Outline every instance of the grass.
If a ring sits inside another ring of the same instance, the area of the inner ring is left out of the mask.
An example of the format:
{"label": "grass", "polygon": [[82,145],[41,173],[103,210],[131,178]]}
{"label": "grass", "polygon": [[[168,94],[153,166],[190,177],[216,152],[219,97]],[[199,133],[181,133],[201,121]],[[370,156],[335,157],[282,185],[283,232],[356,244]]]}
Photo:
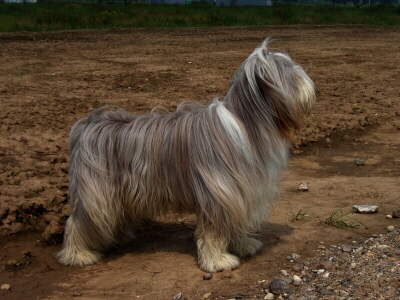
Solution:
{"label": "grass", "polygon": [[305,209],[302,208],[298,210],[296,214],[292,216],[291,220],[292,222],[297,221],[301,221],[306,220],[311,218],[311,216],[307,213]]}
{"label": "grass", "polygon": [[75,29],[102,28],[153,27],[221,26],[260,25],[317,24],[358,24],[381,25],[400,25],[400,8],[392,6],[352,7],[348,6],[277,4],[270,7],[220,7],[204,4],[178,5],[114,4],[56,3],[22,4],[4,4],[0,5],[0,32],[31,31],[41,31]]}
{"label": "grass", "polygon": [[349,213],[345,214],[342,210],[338,209],[336,210],[335,210],[325,219],[324,223],[330,226],[332,226],[343,229],[347,228],[354,229],[361,227],[362,223],[359,221],[350,217],[349,218]]}

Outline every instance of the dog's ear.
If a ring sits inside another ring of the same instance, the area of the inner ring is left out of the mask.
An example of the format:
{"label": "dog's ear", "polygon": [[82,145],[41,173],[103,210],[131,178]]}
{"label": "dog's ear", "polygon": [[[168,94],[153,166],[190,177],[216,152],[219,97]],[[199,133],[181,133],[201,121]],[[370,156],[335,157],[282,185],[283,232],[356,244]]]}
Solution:
{"label": "dog's ear", "polygon": [[287,102],[289,101],[288,96],[283,94],[281,90],[278,89],[264,79],[262,79],[258,76],[256,76],[257,85],[261,95],[265,102],[267,108],[272,118],[273,123],[282,136],[289,138],[291,135],[293,130],[297,130],[300,126],[299,112],[291,105]]}

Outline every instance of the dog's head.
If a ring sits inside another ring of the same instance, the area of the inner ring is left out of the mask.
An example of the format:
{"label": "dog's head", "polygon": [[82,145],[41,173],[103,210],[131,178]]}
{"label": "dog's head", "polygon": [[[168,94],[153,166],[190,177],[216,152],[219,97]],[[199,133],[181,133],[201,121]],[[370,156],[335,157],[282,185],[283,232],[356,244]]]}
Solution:
{"label": "dog's head", "polygon": [[245,60],[236,74],[227,97],[232,99],[240,107],[240,110],[251,111],[245,106],[251,106],[253,118],[266,122],[278,129],[284,134],[288,133],[292,129],[298,128],[305,115],[309,112],[315,100],[315,88],[313,82],[300,65],[296,64],[288,55],[280,52],[273,52],[268,49],[269,39],[266,39],[262,44],[253,51],[249,57]]}

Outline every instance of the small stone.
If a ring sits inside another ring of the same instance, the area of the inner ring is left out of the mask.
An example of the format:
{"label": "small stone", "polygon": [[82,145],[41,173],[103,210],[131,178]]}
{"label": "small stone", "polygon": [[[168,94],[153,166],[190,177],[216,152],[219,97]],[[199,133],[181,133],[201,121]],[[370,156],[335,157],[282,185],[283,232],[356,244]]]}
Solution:
{"label": "small stone", "polygon": [[202,299],[206,300],[204,299],[209,299],[211,297],[212,293],[210,292],[206,293],[202,296]]}
{"label": "small stone", "polygon": [[377,205],[353,205],[352,210],[354,211],[352,212],[363,214],[377,213],[379,208]]}
{"label": "small stone", "polygon": [[74,291],[72,294],[73,297],[78,297],[82,296],[82,293],[78,291]]}
{"label": "small stone", "polygon": [[356,263],[354,262],[352,262],[350,266],[351,268],[355,268],[356,267]]}
{"label": "small stone", "polygon": [[315,272],[319,275],[320,275],[324,273],[326,271],[323,269],[319,269]]}
{"label": "small stone", "polygon": [[387,219],[392,219],[393,217],[393,216],[389,214],[387,215],[386,216]]}
{"label": "small stone", "polygon": [[258,282],[259,284],[264,283],[267,281],[264,279],[262,280],[258,280]]}
{"label": "small stone", "polygon": [[365,249],[361,246],[357,248],[354,250],[354,253],[360,253]]}
{"label": "small stone", "polygon": [[293,284],[297,286],[301,284],[302,282],[302,280],[299,276],[295,275],[293,277]]}
{"label": "small stone", "polygon": [[323,288],[322,287],[319,291],[320,294],[323,295],[333,295],[334,293],[334,291],[332,290],[327,289]]}
{"label": "small stone", "polygon": [[9,284],[2,284],[0,287],[1,290],[6,290],[7,291],[11,289],[11,285]]}
{"label": "small stone", "polygon": [[394,231],[395,229],[396,228],[392,225],[388,225],[390,226],[387,226],[387,231],[390,232]]}
{"label": "small stone", "polygon": [[174,300],[183,300],[184,298],[183,294],[184,293],[180,292],[174,296],[173,299]]}
{"label": "small stone", "polygon": [[276,279],[270,282],[269,289],[271,293],[278,295],[284,294],[288,294],[289,292],[289,288],[288,284],[284,280]]}
{"label": "small stone", "polygon": [[301,256],[300,255],[296,253],[292,253],[291,255],[287,256],[287,258],[290,262],[294,262],[299,260]]}
{"label": "small stone", "polygon": [[205,273],[203,276],[203,280],[209,280],[213,278],[213,277],[212,273]]}
{"label": "small stone", "polygon": [[273,300],[274,298],[274,294],[272,293],[267,293],[264,298],[264,300]]}
{"label": "small stone", "polygon": [[326,273],[323,273],[322,277],[325,279],[329,278],[330,273],[328,272],[324,272]]}
{"label": "small stone", "polygon": [[382,250],[389,249],[390,247],[390,246],[383,244],[381,244],[376,247],[380,250]]}
{"label": "small stone", "polygon": [[284,276],[289,276],[288,272],[285,270],[280,270],[280,273]]}
{"label": "small stone", "polygon": [[355,159],[354,162],[356,166],[364,166],[365,165],[365,161],[361,159]]}
{"label": "small stone", "polygon": [[394,210],[392,213],[392,217],[395,218],[400,218],[400,209],[396,209],[398,210]]}
{"label": "small stone", "polygon": [[301,183],[297,188],[298,191],[304,192],[309,191],[309,187],[308,187],[307,183]]}
{"label": "small stone", "polygon": [[352,249],[353,251],[353,247],[349,245],[343,245],[342,247],[342,251],[345,252],[351,252]]}
{"label": "small stone", "polygon": [[348,297],[349,295],[349,293],[347,291],[343,290],[339,290],[338,292],[339,296],[344,297]]}

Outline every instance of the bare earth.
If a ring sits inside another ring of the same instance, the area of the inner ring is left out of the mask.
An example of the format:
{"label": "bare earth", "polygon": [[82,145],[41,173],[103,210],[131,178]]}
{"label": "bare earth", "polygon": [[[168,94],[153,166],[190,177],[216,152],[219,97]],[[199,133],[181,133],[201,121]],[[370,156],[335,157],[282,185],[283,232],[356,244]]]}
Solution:
{"label": "bare earth", "polygon": [[[200,29],[178,29],[64,32],[40,34],[0,34],[0,208],[0,284],[11,284],[10,290],[0,290],[0,299],[170,299],[181,291],[189,299],[264,299],[264,284],[279,275],[279,270],[288,267],[287,256],[296,251],[303,259],[316,260],[321,241],[325,245],[347,243],[384,231],[387,225],[400,226],[398,219],[388,219],[384,216],[400,206],[400,88],[400,28],[350,27],[264,27]],[[206,103],[214,97],[223,95],[235,70],[241,62],[266,35],[276,37],[273,48],[286,51],[307,70],[319,88],[318,101],[303,130],[298,133],[289,167],[283,176],[281,197],[260,234],[266,246],[258,256],[245,260],[239,269],[215,274],[211,280],[203,281],[203,273],[196,265],[192,216],[171,216],[146,225],[139,234],[139,239],[126,248],[114,250],[101,264],[81,268],[60,266],[53,257],[59,249],[64,222],[69,214],[67,202],[67,136],[71,125],[93,108],[107,104],[118,105],[132,112],[142,113],[160,104],[172,111],[180,101],[191,99]],[[381,210],[375,215],[349,215],[364,224],[355,229],[341,229],[324,224],[324,220],[337,208],[350,213],[352,204],[377,204]],[[376,287],[377,296],[366,296],[355,289],[347,299],[380,299],[378,295],[386,295],[390,299],[400,287],[399,277],[393,276],[388,283]],[[291,287],[294,295],[311,293],[304,285]],[[309,183],[310,191],[298,192],[295,188],[303,182]],[[322,294],[317,299],[338,299],[340,295]],[[307,213],[307,218],[293,218],[300,210]],[[365,166],[356,166],[354,159],[364,159]],[[394,264],[399,264],[399,252],[394,252]],[[387,237],[393,242],[399,235],[395,232]],[[394,289],[387,292],[387,285]]]}

